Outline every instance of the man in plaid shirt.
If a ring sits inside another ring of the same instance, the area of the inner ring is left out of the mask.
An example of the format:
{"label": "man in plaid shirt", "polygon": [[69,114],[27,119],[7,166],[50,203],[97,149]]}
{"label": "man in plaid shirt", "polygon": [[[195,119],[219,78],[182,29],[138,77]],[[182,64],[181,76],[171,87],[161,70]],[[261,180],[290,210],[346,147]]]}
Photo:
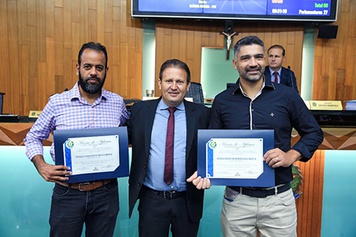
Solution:
{"label": "man in plaid shirt", "polygon": [[[83,45],[78,54],[77,72],[79,79],[71,90],[51,96],[41,114],[25,138],[26,154],[33,163],[39,173],[46,181],[55,183],[53,191],[50,218],[50,236],[80,237],[84,222],[86,226],[86,236],[112,236],[113,234],[119,209],[117,179],[112,179],[80,183],[67,184],[68,176],[71,172],[69,167],[62,165],[54,165],[46,163],[43,157],[43,147],[42,142],[55,130],[59,130],[114,127],[122,126],[129,117],[122,97],[103,88],[108,69],[107,64],[107,52],[105,46],[98,43],[90,42]],[[52,144],[50,154],[55,162],[54,145]]]}

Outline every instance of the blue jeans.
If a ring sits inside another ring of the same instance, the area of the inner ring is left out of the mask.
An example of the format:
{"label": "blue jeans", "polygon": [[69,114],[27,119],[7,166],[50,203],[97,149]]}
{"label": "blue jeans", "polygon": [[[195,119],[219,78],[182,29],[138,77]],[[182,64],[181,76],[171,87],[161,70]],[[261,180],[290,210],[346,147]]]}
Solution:
{"label": "blue jeans", "polygon": [[117,180],[115,178],[113,181],[97,189],[90,191],[81,191],[56,184],[53,190],[52,201],[49,221],[51,226],[50,233],[50,237],[81,237],[84,222],[86,227],[86,237],[106,237],[113,236],[117,217],[119,209],[119,205]]}

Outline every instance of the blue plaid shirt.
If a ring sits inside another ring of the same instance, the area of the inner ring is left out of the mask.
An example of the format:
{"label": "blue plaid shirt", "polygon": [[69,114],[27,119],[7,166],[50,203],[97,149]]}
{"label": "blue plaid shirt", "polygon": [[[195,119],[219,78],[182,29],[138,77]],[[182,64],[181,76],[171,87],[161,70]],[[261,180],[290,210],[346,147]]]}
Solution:
{"label": "blue plaid shirt", "polygon": [[[91,106],[79,93],[78,83],[77,82],[71,90],[51,96],[48,102],[40,115],[28,133],[25,139],[26,153],[27,157],[31,159],[36,155],[43,155],[43,147],[42,142],[47,139],[54,130],[84,129],[89,128],[116,127],[123,125],[129,116],[124,102],[122,97],[116,94],[103,89],[101,94]],[[53,142],[50,151],[51,156],[55,161],[54,152],[54,146]]]}

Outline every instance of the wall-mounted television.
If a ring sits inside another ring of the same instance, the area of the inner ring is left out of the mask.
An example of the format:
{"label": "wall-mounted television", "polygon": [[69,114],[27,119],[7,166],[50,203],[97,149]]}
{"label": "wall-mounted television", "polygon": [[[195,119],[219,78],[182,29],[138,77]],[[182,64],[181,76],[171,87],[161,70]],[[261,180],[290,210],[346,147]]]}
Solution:
{"label": "wall-mounted television", "polygon": [[260,20],[283,21],[323,22],[332,22],[337,20],[337,0],[132,0],[132,16],[139,18],[177,18],[203,20],[221,19],[222,20]]}

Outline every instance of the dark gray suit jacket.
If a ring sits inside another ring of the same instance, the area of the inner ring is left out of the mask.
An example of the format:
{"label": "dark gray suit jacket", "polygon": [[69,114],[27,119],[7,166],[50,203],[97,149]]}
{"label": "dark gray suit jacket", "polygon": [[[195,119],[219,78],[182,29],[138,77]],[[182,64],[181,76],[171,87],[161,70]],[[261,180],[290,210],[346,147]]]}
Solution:
{"label": "dark gray suit jacket", "polygon": [[[151,139],[151,135],[156,109],[161,98],[160,99],[139,102],[133,105],[131,112],[131,116],[127,124],[129,133],[130,144],[132,144],[132,155],[131,170],[129,180],[129,216],[131,217],[133,209],[138,198],[148,169],[148,161]],[[197,130],[200,129],[208,128],[210,113],[210,109],[203,105],[190,102],[184,100],[184,102],[186,113],[187,129],[186,154],[186,175],[188,179],[197,169]],[[187,183],[186,197],[190,220],[195,222],[200,220],[202,216],[204,191],[198,189],[191,183]]]}
{"label": "dark gray suit jacket", "polygon": [[[280,84],[281,84],[292,87],[293,88],[299,93],[298,89],[295,75],[293,71],[286,68],[282,67],[280,78]],[[265,67],[264,75],[266,80],[271,80],[271,75],[270,70],[268,66]]]}

